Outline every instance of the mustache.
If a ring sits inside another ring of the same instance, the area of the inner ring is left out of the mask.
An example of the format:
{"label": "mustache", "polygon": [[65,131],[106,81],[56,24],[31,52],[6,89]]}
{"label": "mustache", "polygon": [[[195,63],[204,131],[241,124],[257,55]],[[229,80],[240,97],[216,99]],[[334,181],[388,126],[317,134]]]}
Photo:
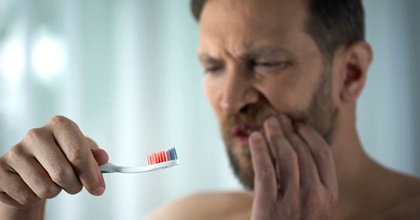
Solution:
{"label": "mustache", "polygon": [[[280,114],[279,112],[267,106],[259,104],[254,104],[254,105],[246,107],[239,112],[235,114],[228,114],[221,119],[221,124],[222,131],[229,131],[233,127],[242,124],[256,124],[261,126],[265,120],[271,117],[279,118]],[[305,123],[309,123],[311,122],[308,117],[310,115],[306,112],[296,112],[293,114],[287,114],[290,119],[291,119],[293,124],[298,122]]]}
{"label": "mustache", "polygon": [[224,117],[223,117],[221,122],[222,128],[227,129],[240,124],[252,123],[255,124],[262,125],[265,120],[270,117],[278,117],[279,115],[280,114],[263,104],[256,104],[252,105],[246,106],[237,113],[233,114],[228,114]]}

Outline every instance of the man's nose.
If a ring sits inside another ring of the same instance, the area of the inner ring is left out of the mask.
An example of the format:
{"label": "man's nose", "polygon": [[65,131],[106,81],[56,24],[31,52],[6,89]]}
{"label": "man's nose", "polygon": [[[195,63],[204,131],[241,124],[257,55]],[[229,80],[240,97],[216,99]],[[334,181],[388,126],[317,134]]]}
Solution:
{"label": "man's nose", "polygon": [[224,88],[222,88],[222,96],[220,102],[220,107],[225,111],[232,114],[237,113],[244,107],[250,104],[254,104],[254,103],[258,102],[259,97],[259,93],[253,85],[252,79],[244,74],[240,73],[232,73],[227,75],[225,80]]}

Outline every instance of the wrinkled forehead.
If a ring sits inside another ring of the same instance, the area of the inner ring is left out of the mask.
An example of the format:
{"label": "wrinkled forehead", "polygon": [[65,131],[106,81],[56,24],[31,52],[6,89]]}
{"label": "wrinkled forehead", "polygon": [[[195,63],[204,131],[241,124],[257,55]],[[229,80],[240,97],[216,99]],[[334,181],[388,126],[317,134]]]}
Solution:
{"label": "wrinkled forehead", "polygon": [[210,19],[210,20],[224,22],[240,20],[250,22],[269,25],[283,21],[291,21],[297,19],[301,19],[305,18],[307,6],[304,0],[207,0],[203,7],[200,19],[200,24]]}
{"label": "wrinkled forehead", "polygon": [[307,11],[305,5],[304,0],[207,0],[201,13],[199,26],[200,40],[199,52],[206,49],[209,44],[223,44],[238,45],[239,41],[242,46],[249,46],[256,42],[264,43],[264,41],[272,42],[275,41],[283,41],[294,40],[289,38],[302,34],[306,34],[304,30],[304,25]]}

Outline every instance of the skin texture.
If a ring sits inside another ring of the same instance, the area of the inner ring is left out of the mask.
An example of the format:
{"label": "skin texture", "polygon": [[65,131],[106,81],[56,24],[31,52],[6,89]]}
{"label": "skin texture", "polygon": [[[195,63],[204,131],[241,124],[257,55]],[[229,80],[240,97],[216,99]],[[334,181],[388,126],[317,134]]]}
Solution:
{"label": "skin texture", "polygon": [[[366,82],[368,69],[372,59],[372,52],[368,43],[362,41],[340,47],[335,53],[331,62],[326,62],[316,44],[305,31],[304,24],[307,13],[303,1],[285,0],[274,1],[266,0],[244,0],[240,1],[210,0],[205,5],[200,18],[200,41],[198,53],[205,72],[204,88],[221,126],[222,135],[235,172],[245,186],[255,190],[249,193],[214,193],[193,195],[170,203],[152,213],[148,219],[416,219],[420,214],[420,180],[387,169],[377,164],[364,153],[355,126],[355,106]],[[253,131],[245,143],[234,135],[235,126],[249,123]]]}
{"label": "skin texture", "polygon": [[[355,104],[366,82],[368,68],[372,59],[372,52],[369,44],[363,41],[343,46],[336,51],[331,62],[325,62],[317,46],[304,30],[306,10],[302,0],[242,0],[238,1],[218,0],[208,0],[200,19],[200,35],[199,56],[205,71],[204,87],[208,98],[220,122],[222,135],[236,173],[245,186],[255,189],[251,192],[220,192],[192,195],[170,203],[151,213],[147,219],[365,219],[417,219],[420,214],[420,180],[384,168],[372,161],[364,152],[355,127]],[[98,166],[109,161],[106,152],[98,148],[94,141],[86,138],[75,123],[63,116],[55,116],[45,126],[29,131],[22,141],[0,158],[0,219],[42,219],[46,199],[55,197],[64,189],[67,193],[76,194],[84,187],[93,195],[101,195],[106,187]],[[250,127],[252,134],[246,132]]]}
{"label": "skin texture", "polygon": [[[331,74],[328,66],[324,64],[321,54],[313,40],[296,27],[302,26],[305,18],[305,9],[300,1],[291,1],[276,6],[249,2],[243,4],[233,1],[227,3],[219,1],[210,1],[204,10],[201,18],[199,55],[206,72],[205,79],[205,87],[206,93],[222,125],[223,136],[233,165],[244,185],[254,188],[255,196],[252,209],[252,219],[273,219],[277,218],[294,219],[331,219],[338,197],[337,180],[330,148],[322,136],[331,138],[335,125],[336,107],[332,104],[331,89]],[[258,124],[257,131],[250,136],[249,144],[238,143],[232,133],[231,128],[249,122]],[[262,14],[277,11],[279,6],[286,12],[277,16],[254,19],[255,13]],[[218,16],[209,13],[214,8],[223,8]],[[295,122],[300,121],[295,127],[285,114],[289,115]],[[229,9],[238,8],[233,14],[233,20]],[[226,120],[230,117],[237,117],[243,120]],[[277,117],[282,115],[281,126]],[[315,132],[307,123],[318,129]],[[223,20],[223,26],[215,25]],[[289,20],[280,24],[277,20]],[[235,121],[232,123],[224,123],[224,121]],[[268,123],[262,123],[269,117]],[[251,4],[254,11],[249,10]]]}
{"label": "skin texture", "polygon": [[[233,138],[231,132],[235,127],[254,122],[260,128],[264,120],[271,116],[277,116],[281,113],[288,114],[295,121],[305,122],[316,128],[324,138],[331,139],[334,128],[337,109],[332,103],[331,92],[331,80],[330,67],[324,65],[319,50],[307,35],[297,34],[298,30],[290,29],[304,22],[304,11],[294,10],[302,5],[298,2],[282,4],[291,9],[279,18],[284,19],[291,17],[299,17],[284,25],[279,25],[276,19],[268,18],[262,21],[253,19],[254,15],[245,9],[240,11],[241,7],[246,8],[249,4],[239,4],[233,0],[228,7],[238,8],[239,13],[232,15],[237,18],[244,17],[249,20],[246,24],[239,19],[228,19],[228,22],[219,20],[224,17],[208,15],[204,11],[200,26],[201,40],[199,50],[199,57],[206,72],[205,79],[205,87],[206,93],[220,121],[222,134],[232,166],[235,172],[246,187],[253,188],[253,172],[249,147],[240,148]],[[298,45],[288,40],[297,36],[301,39]],[[245,29],[258,30],[241,35],[235,33],[243,33]],[[265,7],[261,7],[259,12],[267,10]],[[206,7],[213,7],[212,1]],[[223,27],[216,24],[223,22]]]}
{"label": "skin texture", "polygon": [[105,151],[99,149],[94,141],[84,136],[76,124],[67,118],[60,116],[55,116],[43,127],[30,130],[21,142],[16,145],[6,154],[0,158],[0,219],[23,219],[27,220],[36,219],[43,219],[46,199],[55,197],[63,190],[70,194],[77,194],[84,186],[91,194],[99,196],[104,193],[105,187],[105,183],[99,169],[98,164],[102,164],[108,162],[108,156]]}

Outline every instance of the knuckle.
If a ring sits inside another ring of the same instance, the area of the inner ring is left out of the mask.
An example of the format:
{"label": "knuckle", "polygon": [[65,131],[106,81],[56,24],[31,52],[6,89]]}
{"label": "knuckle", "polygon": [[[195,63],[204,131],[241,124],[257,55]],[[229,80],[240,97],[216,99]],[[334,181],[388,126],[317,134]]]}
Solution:
{"label": "knuckle", "polygon": [[70,194],[73,195],[79,193],[83,188],[83,184],[82,186],[79,182],[79,184],[72,185],[71,188],[65,188],[65,191]]}
{"label": "knuckle", "polygon": [[2,157],[1,161],[2,161],[0,166],[3,167],[8,167],[13,166],[20,163],[21,161],[26,159],[28,153],[24,146],[25,145],[23,145],[19,143],[12,148]]}
{"label": "knuckle", "polygon": [[39,201],[40,198],[35,195],[34,193],[30,192],[22,192],[22,193],[18,199],[17,200],[20,204],[24,206],[28,206]]}
{"label": "knuckle", "polygon": [[68,152],[68,156],[67,157],[71,164],[80,165],[78,164],[83,164],[86,156],[81,148],[75,146],[71,146]]}
{"label": "knuckle", "polygon": [[263,181],[265,180],[269,180],[269,179],[273,178],[274,174],[274,173],[271,167],[267,165],[263,166],[262,166],[256,174],[257,177]]}
{"label": "knuckle", "polygon": [[274,177],[274,173],[271,171],[267,169],[263,169],[259,171],[261,172],[256,173],[255,178],[255,188],[258,189],[264,190],[270,188],[271,186],[271,180],[276,177]]}
{"label": "knuckle", "polygon": [[312,190],[309,194],[307,200],[306,199],[308,207],[308,208],[312,210],[316,210],[317,209],[324,204],[325,204],[326,200],[324,194],[320,191],[322,190]]}
{"label": "knuckle", "polygon": [[37,190],[36,195],[40,198],[52,198],[59,194],[61,190],[59,187],[54,184],[45,184],[45,185],[41,187],[41,188]]}
{"label": "knuckle", "polygon": [[335,205],[339,200],[339,196],[338,192],[333,192],[332,194],[331,192],[330,199],[330,204]]}
{"label": "knuckle", "polygon": [[10,149],[10,151],[5,155],[10,158],[11,161],[17,161],[19,157],[20,158],[24,153],[24,152],[20,144],[17,145]]}
{"label": "knuckle", "polygon": [[7,155],[0,157],[0,176],[1,178],[1,173],[6,169],[4,168],[8,165],[7,164],[5,160],[5,156]]}
{"label": "knuckle", "polygon": [[54,127],[64,127],[64,128],[68,127],[72,127],[76,125],[74,122],[67,118],[63,116],[57,115],[55,116],[54,116],[50,119],[49,124],[50,124]]}
{"label": "knuckle", "polygon": [[286,153],[288,154],[284,156],[286,157],[283,159],[287,160],[288,163],[289,161],[289,164],[297,164],[298,162],[298,156],[296,151],[291,151]]}
{"label": "knuckle", "polygon": [[61,168],[54,172],[51,176],[51,178],[53,181],[54,182],[61,186],[65,186],[68,178],[71,174],[68,170],[68,169]]}
{"label": "knuckle", "polygon": [[31,143],[38,142],[40,142],[39,141],[43,135],[43,130],[40,128],[35,128],[30,130],[29,130],[24,137],[23,142]]}
{"label": "knuckle", "polygon": [[51,198],[55,196],[61,192],[61,189],[64,189],[67,193],[71,194],[75,194],[81,191],[83,186],[78,182],[74,183],[71,178],[74,176],[73,171],[69,169],[59,169],[51,175],[51,178],[53,182],[57,184],[57,185],[52,186],[55,188],[51,189],[48,189],[51,191],[48,191],[43,195],[47,198]]}
{"label": "knuckle", "polygon": [[58,115],[53,116],[50,120],[50,123],[55,125],[59,124],[63,124],[67,123],[68,119],[66,117]]}

